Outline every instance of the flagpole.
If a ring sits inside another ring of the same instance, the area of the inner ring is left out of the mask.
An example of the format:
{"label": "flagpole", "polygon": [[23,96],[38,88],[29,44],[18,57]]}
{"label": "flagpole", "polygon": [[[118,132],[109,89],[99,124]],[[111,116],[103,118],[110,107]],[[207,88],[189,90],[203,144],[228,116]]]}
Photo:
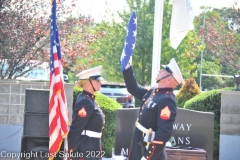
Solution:
{"label": "flagpole", "polygon": [[153,45],[152,62],[152,73],[151,84],[152,88],[154,85],[155,87],[156,81],[155,79],[160,68],[161,51],[162,29],[163,16],[164,4],[164,0],[155,0],[155,7],[154,20],[154,24],[153,41]]}
{"label": "flagpole", "polygon": [[[202,50],[201,55],[200,70],[200,81],[199,83],[200,87],[201,92],[202,90],[202,66],[203,56],[203,52]],[[202,28],[203,26],[203,29],[205,29],[205,25],[206,11],[206,0],[205,0],[204,9],[204,13],[203,24]],[[206,37],[203,37],[202,42],[203,45],[204,43],[204,38]]]}

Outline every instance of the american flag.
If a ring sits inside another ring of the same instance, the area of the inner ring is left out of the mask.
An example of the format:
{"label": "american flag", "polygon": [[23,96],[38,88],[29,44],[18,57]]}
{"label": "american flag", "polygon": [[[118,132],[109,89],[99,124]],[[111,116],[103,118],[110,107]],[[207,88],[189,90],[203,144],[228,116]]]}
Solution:
{"label": "american flag", "polygon": [[[63,71],[61,53],[60,42],[59,40],[58,29],[56,21],[56,0],[54,0],[52,3],[51,23],[50,42],[50,86],[49,109],[49,155],[50,155],[49,159],[53,159],[55,154],[59,152],[60,147],[62,143],[62,139],[66,137],[67,137],[68,131],[69,118],[68,114],[66,98],[64,89],[63,78]],[[66,148],[66,144],[64,144],[65,146]]]}
{"label": "american flag", "polygon": [[124,46],[121,57],[121,66],[120,68],[122,72],[126,67],[127,65],[131,65],[132,61],[132,55],[135,47],[137,31],[137,22],[136,13],[134,10],[133,12],[128,23],[128,26],[127,33]]}

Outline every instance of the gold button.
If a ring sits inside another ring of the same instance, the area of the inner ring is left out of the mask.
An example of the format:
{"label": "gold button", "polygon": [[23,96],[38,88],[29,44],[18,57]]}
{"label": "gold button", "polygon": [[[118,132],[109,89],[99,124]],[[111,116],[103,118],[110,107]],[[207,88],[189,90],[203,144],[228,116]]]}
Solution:
{"label": "gold button", "polygon": [[155,93],[152,94],[155,95]]}
{"label": "gold button", "polygon": [[154,148],[154,146],[151,147]]}
{"label": "gold button", "polygon": [[151,153],[151,151],[148,152]]}
{"label": "gold button", "polygon": [[140,115],[142,115],[142,112],[140,112]]}
{"label": "gold button", "polygon": [[148,159],[150,157],[147,156],[146,158]]}

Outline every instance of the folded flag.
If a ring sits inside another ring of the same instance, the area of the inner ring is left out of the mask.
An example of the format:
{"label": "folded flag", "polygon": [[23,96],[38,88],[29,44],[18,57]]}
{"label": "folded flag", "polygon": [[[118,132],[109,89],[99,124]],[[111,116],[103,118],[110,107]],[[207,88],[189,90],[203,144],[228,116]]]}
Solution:
{"label": "folded flag", "polygon": [[126,67],[127,69],[132,63],[132,55],[135,47],[137,31],[137,24],[136,11],[133,11],[133,12],[128,23],[127,33],[124,46],[121,57],[121,66],[120,68],[122,72]]}

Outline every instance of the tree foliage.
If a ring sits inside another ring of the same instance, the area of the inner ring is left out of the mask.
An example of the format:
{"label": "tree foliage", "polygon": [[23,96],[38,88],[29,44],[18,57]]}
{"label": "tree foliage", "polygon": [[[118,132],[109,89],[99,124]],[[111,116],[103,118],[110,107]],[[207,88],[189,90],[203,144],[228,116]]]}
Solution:
{"label": "tree foliage", "polygon": [[[93,48],[92,50],[88,47],[96,40],[105,36],[105,31],[93,31],[88,28],[91,28],[90,23],[94,25],[93,20],[91,23],[90,20],[86,17],[81,17],[77,18],[75,17],[71,17],[69,18],[68,18],[64,21],[60,21],[59,24],[60,32],[62,36],[60,37],[62,53],[63,53],[64,71],[67,73],[70,69],[72,73],[77,73],[83,70],[88,69],[90,65],[95,63],[95,60],[91,58],[93,56],[90,56],[96,52]],[[81,64],[77,63],[77,59],[80,59],[85,61],[85,63]],[[98,61],[102,61],[102,58],[99,58]]]}
{"label": "tree foliage", "polygon": [[237,71],[239,71],[240,67],[240,51],[239,53],[240,48],[239,44],[240,38],[240,19],[240,11],[237,7],[236,9],[236,4],[233,4],[232,8],[228,8],[216,9],[207,12],[205,22],[205,26],[201,27],[198,32],[200,36],[204,40],[206,47],[206,51],[209,57],[220,60],[221,64],[226,66],[232,70]]}
{"label": "tree foliage", "polygon": [[[207,75],[202,77],[202,90],[208,89],[214,89],[232,86],[234,82],[232,78],[228,77],[222,77],[219,75],[227,75],[227,76],[239,73],[239,40],[239,10],[235,7],[236,5],[234,3],[232,8],[228,8],[216,9],[210,7],[202,8],[203,12],[199,16],[195,18],[195,25],[196,31],[201,38],[203,43],[204,48],[202,61],[202,65],[198,67],[200,77],[200,70],[202,66],[202,72],[202,73]],[[197,57],[198,64],[201,64],[201,57]],[[199,78],[195,80],[200,83]]]}
{"label": "tree foliage", "polygon": [[[153,46],[154,22],[154,12],[155,0],[147,0],[143,1],[139,0],[126,0],[130,11],[123,10],[121,13],[119,10],[119,15],[123,21],[121,23],[117,23],[113,22],[111,24],[107,23],[98,24],[97,28],[100,29],[101,28],[106,29],[106,36],[102,39],[94,43],[91,47],[95,49],[97,54],[94,54],[94,56],[104,57],[103,64],[103,69],[107,69],[107,75],[106,79],[110,81],[114,81],[123,82],[123,80],[120,69],[120,59],[122,51],[124,44],[126,33],[126,27],[130,17],[132,11],[135,10],[137,15],[137,35],[136,44],[133,56],[133,67],[135,75],[141,85],[149,85],[151,82],[152,58]],[[195,59],[201,49],[201,44],[199,39],[194,32],[189,32],[188,36],[186,37],[177,50],[175,50],[170,47],[169,36],[170,22],[172,5],[166,0],[164,4],[164,15],[163,24],[161,60],[159,58],[159,63],[163,64],[167,64],[171,58],[175,58],[183,71],[183,76],[186,78],[193,77],[197,77],[197,65]],[[196,44],[191,46],[190,43]]]}
{"label": "tree foliage", "polygon": [[2,8],[0,14],[1,19],[2,23],[0,25],[0,35],[1,33],[0,42],[0,75],[1,79],[6,78],[10,78],[17,77],[23,75],[27,71],[22,72],[24,68],[28,65],[31,60],[40,60],[35,64],[31,64],[31,66],[38,65],[43,61],[47,54],[43,48],[48,42],[44,37],[48,34],[46,28],[48,28],[48,19],[44,18],[45,17],[37,13],[42,8],[34,8],[33,4],[25,1],[19,1],[10,0],[2,2]]}
{"label": "tree foliage", "polygon": [[[45,62],[49,62],[49,41],[51,1],[25,0],[7,0],[5,1],[1,1],[0,6],[0,15],[1,19],[0,28],[0,79],[11,79],[23,76],[37,66]],[[60,38],[60,42],[62,43],[62,48],[63,60],[65,72],[69,71],[69,67],[75,67],[75,60],[80,57],[87,57],[94,52],[87,49],[90,44],[98,38],[104,36],[104,33],[100,32],[96,33],[91,33],[87,32],[88,26],[95,21],[83,16],[79,12],[75,12],[77,0],[67,1],[69,0],[57,1],[57,14]],[[77,73],[79,68],[74,68]]]}

